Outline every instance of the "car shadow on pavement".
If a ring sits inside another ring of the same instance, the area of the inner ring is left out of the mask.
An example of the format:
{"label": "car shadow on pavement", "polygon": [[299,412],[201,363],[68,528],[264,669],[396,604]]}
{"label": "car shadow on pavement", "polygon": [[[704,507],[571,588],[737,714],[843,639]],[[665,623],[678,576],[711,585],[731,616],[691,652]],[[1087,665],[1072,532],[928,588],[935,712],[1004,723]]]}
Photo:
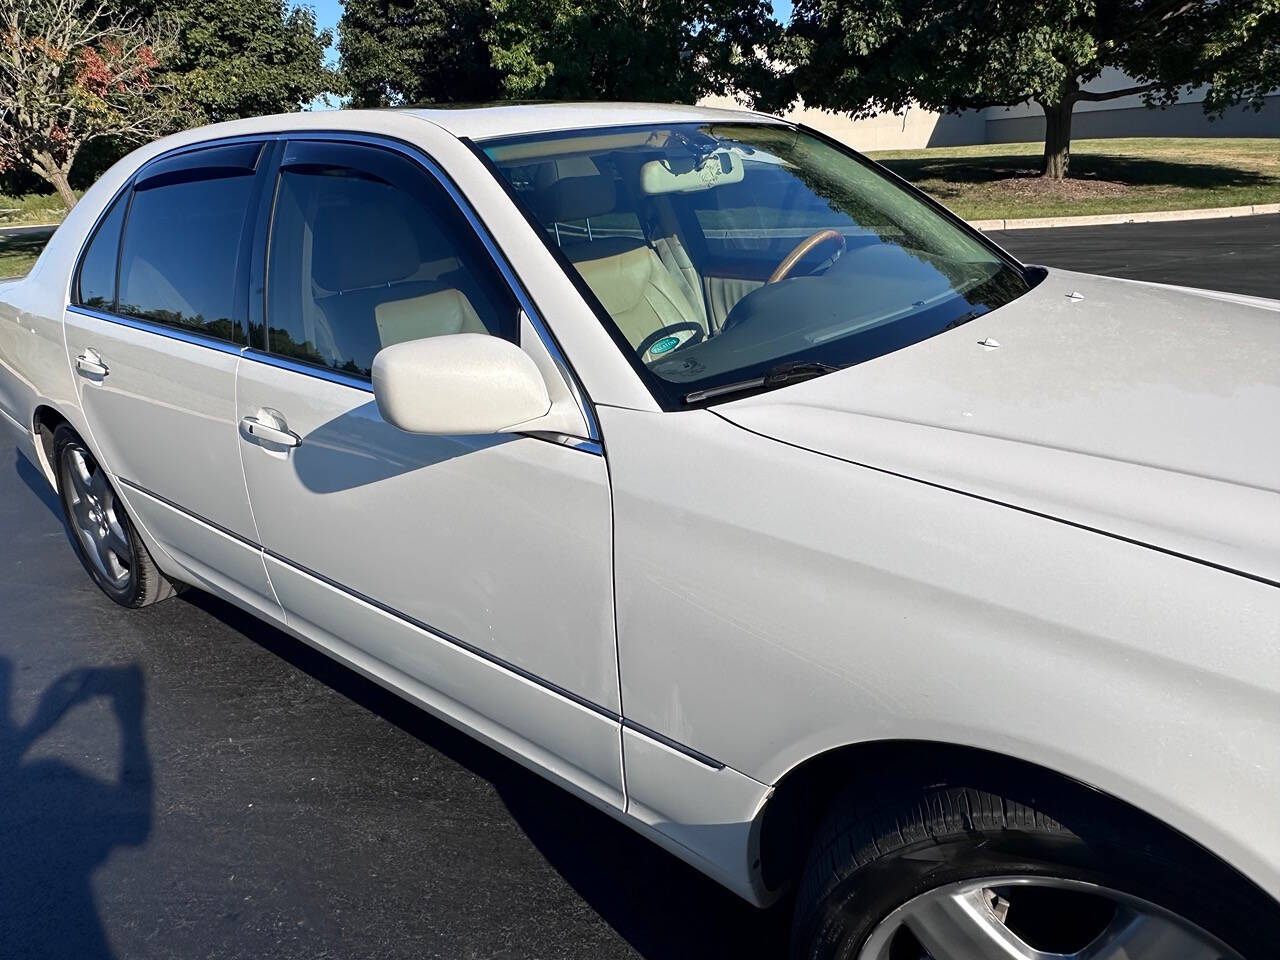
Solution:
{"label": "car shadow on pavement", "polygon": [[[93,871],[118,847],[144,845],[150,833],[152,821],[152,769],[143,726],[145,703],[143,672],[136,666],[82,668],[65,673],[43,692],[29,720],[19,724],[10,713],[14,664],[7,656],[0,659],[0,954],[13,957],[71,957],[88,960],[113,956],[94,901],[91,879]],[[101,698],[109,703],[118,727],[121,755],[114,782],[91,775],[61,757],[83,752],[83,743],[71,749],[50,734],[71,710]]]}
{"label": "car shadow on pavement", "polygon": [[63,515],[57,492],[53,489],[37,467],[21,453],[14,450],[15,469],[19,477],[32,491],[43,504],[61,520]]}
{"label": "car shadow on pavement", "polygon": [[410,735],[492,785],[516,823],[543,856],[595,912],[642,956],[654,960],[682,957],[732,956],[745,958],[785,956],[790,907],[786,903],[767,911],[757,910],[633,831],[534,773],[296,639],[218,599],[198,591],[189,591],[181,597],[293,666]]}

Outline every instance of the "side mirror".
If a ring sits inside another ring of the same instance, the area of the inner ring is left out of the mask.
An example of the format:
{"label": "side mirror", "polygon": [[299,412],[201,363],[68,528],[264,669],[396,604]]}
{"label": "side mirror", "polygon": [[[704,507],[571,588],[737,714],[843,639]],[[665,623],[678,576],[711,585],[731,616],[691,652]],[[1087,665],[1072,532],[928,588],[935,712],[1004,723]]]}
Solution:
{"label": "side mirror", "polygon": [[452,435],[516,432],[550,412],[551,404],[545,383],[532,358],[511,342],[484,334],[462,333],[403,342],[383,348],[374,358],[372,372],[375,400],[383,420],[410,433]]}

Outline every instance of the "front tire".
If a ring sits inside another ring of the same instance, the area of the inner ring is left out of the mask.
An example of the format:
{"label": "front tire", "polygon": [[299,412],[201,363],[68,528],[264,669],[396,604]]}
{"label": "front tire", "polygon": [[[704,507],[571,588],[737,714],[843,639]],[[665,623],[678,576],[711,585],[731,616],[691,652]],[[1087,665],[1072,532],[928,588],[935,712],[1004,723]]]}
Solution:
{"label": "front tire", "polygon": [[108,597],[125,607],[140,608],[175,595],[175,586],[161,573],[136,531],[106,474],[76,432],[66,425],[58,427],[53,439],[54,461],[60,499],[76,553],[92,579]]}
{"label": "front tire", "polygon": [[1074,790],[1051,781],[983,789],[976,778],[959,777],[924,787],[902,784],[882,790],[869,804],[851,792],[836,804],[820,831],[798,889],[791,950],[794,960],[1095,960],[1124,957],[1128,960],[1236,960],[1276,956],[1278,905],[1201,848],[1132,811],[1082,788]]}

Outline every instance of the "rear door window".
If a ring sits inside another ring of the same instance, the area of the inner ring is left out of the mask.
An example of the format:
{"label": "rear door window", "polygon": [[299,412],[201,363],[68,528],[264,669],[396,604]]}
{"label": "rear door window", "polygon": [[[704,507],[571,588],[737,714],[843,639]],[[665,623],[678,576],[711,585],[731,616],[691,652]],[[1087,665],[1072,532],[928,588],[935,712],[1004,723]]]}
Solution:
{"label": "rear door window", "polygon": [[272,354],[361,377],[369,377],[374,356],[383,347],[403,341],[460,333],[479,333],[517,340],[518,305],[475,233],[443,186],[410,159],[377,147],[306,140],[288,145],[281,164],[269,241],[267,284],[267,348]]}
{"label": "rear door window", "polygon": [[255,188],[255,171],[262,144],[240,144],[183,154],[147,169],[135,188],[127,219],[121,253],[117,312],[230,342],[245,342],[240,330],[246,307],[245,276],[252,237],[250,211]]}
{"label": "rear door window", "polygon": [[116,199],[107,213],[102,219],[82,259],[74,302],[83,306],[104,310],[114,310],[117,266],[122,226],[129,195],[126,190]]}

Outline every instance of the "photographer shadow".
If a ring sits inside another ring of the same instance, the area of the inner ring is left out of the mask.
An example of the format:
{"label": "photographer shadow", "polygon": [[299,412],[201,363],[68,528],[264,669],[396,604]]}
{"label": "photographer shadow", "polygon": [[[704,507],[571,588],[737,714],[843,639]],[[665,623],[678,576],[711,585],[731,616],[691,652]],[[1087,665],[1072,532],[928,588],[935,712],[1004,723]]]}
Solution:
{"label": "photographer shadow", "polygon": [[[94,901],[91,874],[118,847],[143,845],[150,834],[152,819],[152,771],[143,725],[145,701],[142,673],[138,667],[84,668],[67,672],[44,691],[30,720],[21,725],[13,719],[10,703],[13,663],[0,656],[0,945],[0,954],[24,958],[67,957],[89,960],[113,956]],[[100,697],[109,701],[119,728],[121,758],[115,783],[92,776],[55,757],[29,755],[72,709]]]}

